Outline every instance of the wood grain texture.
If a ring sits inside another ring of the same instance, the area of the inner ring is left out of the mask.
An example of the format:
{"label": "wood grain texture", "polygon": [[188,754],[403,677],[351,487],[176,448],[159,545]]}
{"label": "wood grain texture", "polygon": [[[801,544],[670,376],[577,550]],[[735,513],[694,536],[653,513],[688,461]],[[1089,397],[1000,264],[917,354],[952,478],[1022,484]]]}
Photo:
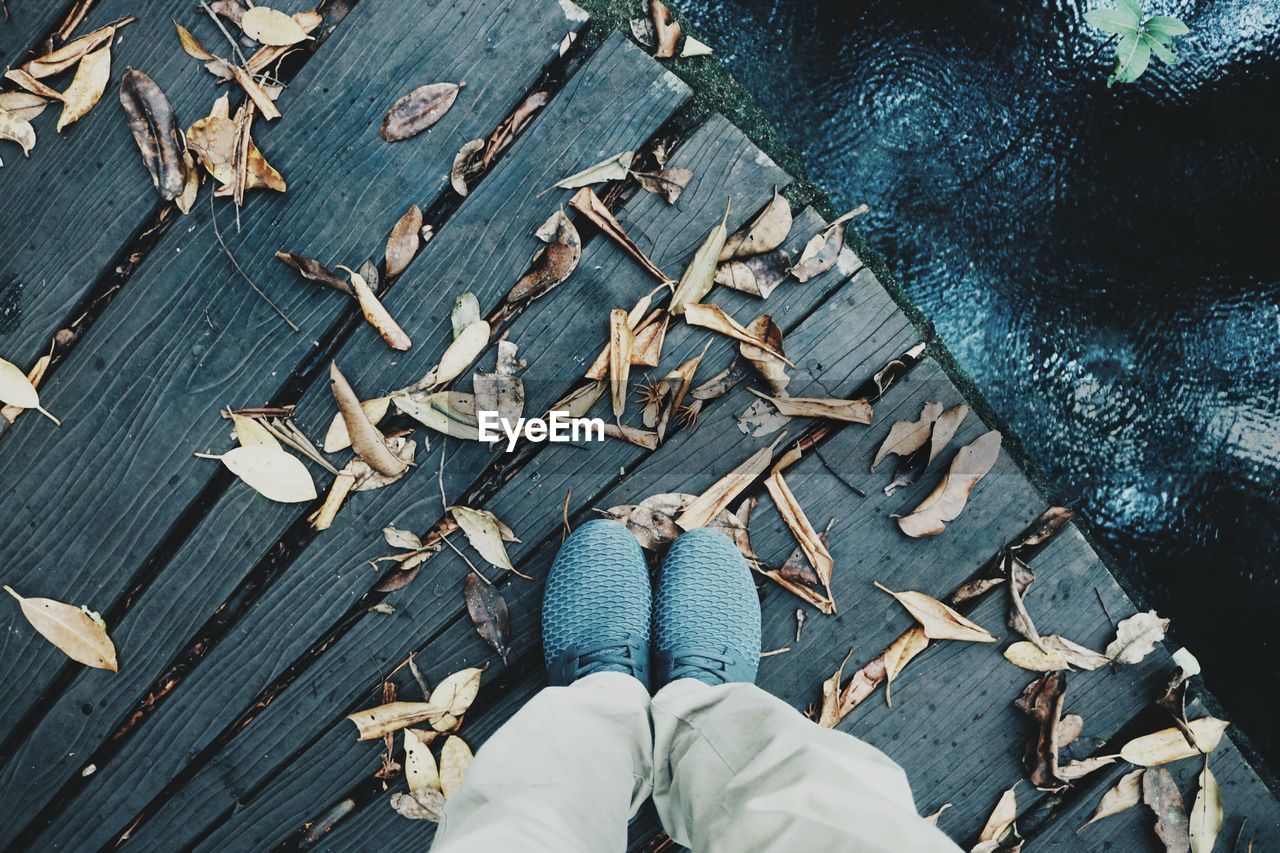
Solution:
{"label": "wood grain texture", "polygon": [[[225,267],[225,259],[207,243],[207,200],[192,215],[202,230],[170,232],[134,288],[121,295],[47,392],[73,413],[63,431],[9,436],[21,453],[0,456],[0,467],[15,478],[15,493],[29,495],[26,507],[6,522],[5,556],[21,588],[108,608],[187,502],[219,469],[190,455],[192,450],[225,447],[226,425],[215,412],[230,400],[263,402],[314,347],[312,336],[290,336]],[[312,249],[352,261],[378,253],[388,230],[411,201],[427,201],[440,191],[454,152],[453,134],[481,135],[509,110],[556,52],[557,42],[570,23],[555,0],[518,5],[482,0],[465,5],[441,4],[410,26],[388,34],[385,19],[355,11],[297,82],[301,92],[288,119],[297,131],[284,141],[298,152],[290,195],[273,199],[252,198],[242,217],[240,257],[258,281],[293,309],[305,304],[316,338],[352,307],[345,300],[298,279],[270,255],[278,246]],[[154,679],[251,566],[252,562],[196,575],[179,562],[112,629],[124,667],[114,679],[89,670],[78,674],[68,693],[45,712],[22,752],[0,770],[0,788],[6,800],[32,807],[48,798],[137,702]],[[478,101],[445,117],[443,131],[391,147],[377,139],[377,122],[386,107],[388,81],[403,79],[411,66],[416,76],[435,66],[442,76],[466,76]],[[15,615],[6,611],[1,639],[5,672],[32,687],[6,694],[2,716],[10,726],[31,706],[62,660]],[[350,103],[334,104],[322,80],[346,78],[366,49],[384,55],[386,80],[364,76]],[[267,503],[238,485],[235,490],[247,513]],[[221,213],[224,235],[235,241],[234,227],[226,210]],[[231,521],[221,535],[238,539],[245,526]],[[82,452],[99,454],[98,466],[84,466]],[[50,535],[60,543],[56,558],[43,544]],[[217,333],[205,325],[204,310],[220,322]],[[314,140],[314,128],[325,127],[329,145]],[[502,56],[494,56],[493,43],[514,43]],[[524,71],[514,74],[509,63],[518,58]],[[316,215],[316,209],[342,211],[342,215]]]}
{"label": "wood grain texture", "polygon": [[[0,68],[17,67],[34,55],[31,51],[49,30],[59,25],[70,7],[70,3],[54,2],[10,2],[9,7],[10,16],[8,22],[0,18]],[[76,33],[88,32],[89,28],[83,23]],[[49,128],[51,133],[54,125],[51,121]],[[6,154],[13,153],[6,148]]]}
{"label": "wood grain texture", "polygon": [[[325,655],[225,749],[153,819],[167,836],[176,824],[189,822],[192,811],[225,802],[229,787],[242,788],[272,772],[281,759],[327,722],[334,709],[350,703],[379,672],[374,662],[402,655],[435,629],[440,613],[454,618],[462,599],[450,595],[438,601],[440,573],[432,562],[413,586],[391,597],[398,610],[392,621],[372,615],[349,630]],[[609,241],[589,243],[575,277],[517,320],[508,337],[520,346],[520,356],[530,361],[525,376],[529,412],[546,407],[571,387],[583,369],[573,354],[596,350],[604,341],[602,311],[565,311],[584,291],[626,305],[653,287],[652,280]],[[271,591],[243,621],[245,636],[279,633],[285,608],[304,594],[318,613],[335,602],[346,607],[348,599],[334,597],[333,590],[304,579],[330,579],[345,566],[357,567],[349,595],[358,596],[373,583],[364,562],[388,552],[378,530],[390,521],[419,529],[441,512],[435,476],[439,462],[433,452],[414,475],[427,483],[415,489],[413,483],[359,497],[339,515],[335,537],[318,539],[290,569],[305,589]],[[698,184],[687,189],[679,210],[646,195],[636,197],[624,212],[623,221],[655,236],[654,257],[658,262],[683,260],[723,211],[724,190],[738,188],[745,217],[768,197],[770,184],[784,177],[770,162],[756,160],[754,148],[721,117],[701,129],[676,155],[676,160],[699,173]],[[449,442],[445,490],[452,495],[476,478],[495,454],[479,444]],[[643,450],[611,441],[578,455],[597,457],[597,469],[608,475]],[[690,354],[684,351],[696,345],[686,328],[669,332],[667,348],[672,364]],[[256,649],[246,648],[226,659],[244,679],[256,664]],[[797,314],[833,285],[828,280],[786,302]],[[515,515],[507,520],[519,528],[522,538],[541,534]],[[551,521],[538,520],[541,525],[558,523],[558,508],[550,507]],[[804,225],[811,230],[818,220],[809,218]],[[698,335],[695,343],[700,349],[706,335]],[[277,640],[295,644],[306,637]]]}
{"label": "wood grain texture", "polygon": [[[685,97],[686,90],[651,60],[620,39],[612,39],[568,84],[498,167],[468,199],[395,288],[387,301],[402,324],[414,331],[420,342],[411,353],[390,357],[383,343],[358,331],[346,345],[357,354],[342,362],[359,389],[372,372],[384,382],[400,384],[425,372],[444,348],[449,308],[461,288],[441,288],[440,279],[457,273],[491,305],[527,265],[532,233],[554,201],[529,201],[556,176],[605,150],[638,145],[663,122]],[[137,812],[180,769],[188,756],[207,744],[267,684],[276,677],[370,584],[368,566],[342,563],[329,574],[306,576],[331,594],[313,600],[295,578],[285,578],[285,605],[260,633],[242,624],[218,646],[246,653],[223,671],[209,661],[197,668],[189,683],[160,710],[180,721],[187,708],[201,709],[177,731],[161,727],[137,749],[149,758],[134,764],[131,751],[100,771],[102,778],[128,778],[131,783],[90,785],[76,802],[86,801],[86,813],[100,814],[77,829],[64,820],[49,828],[50,838],[61,838],[81,829],[99,838],[108,823],[121,823]],[[211,542],[233,545],[249,540],[248,562],[235,565],[243,573],[296,517],[297,507],[273,507],[237,484],[214,509],[171,562],[171,569],[190,573]],[[305,427],[327,424],[333,405],[307,407],[312,414]],[[261,680],[247,682],[242,669],[251,659],[263,667]],[[359,591],[343,599],[343,575],[359,582]],[[265,535],[256,546],[250,540],[256,531]],[[174,742],[183,744],[181,753],[170,752]],[[204,690],[212,691],[213,701],[204,701]],[[381,521],[365,533],[377,534]],[[227,693],[244,701],[226,700]]]}

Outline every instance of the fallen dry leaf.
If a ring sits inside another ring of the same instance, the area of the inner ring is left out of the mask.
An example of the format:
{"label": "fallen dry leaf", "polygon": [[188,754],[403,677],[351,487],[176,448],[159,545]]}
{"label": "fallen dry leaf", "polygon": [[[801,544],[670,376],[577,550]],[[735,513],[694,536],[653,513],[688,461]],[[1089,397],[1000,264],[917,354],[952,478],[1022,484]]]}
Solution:
{"label": "fallen dry leaf", "polygon": [[109,44],[87,54],[80,60],[72,82],[63,93],[62,98],[64,106],[56,126],[58,132],[86,115],[98,101],[105,90],[110,78],[111,50]]}
{"label": "fallen dry leaf", "polygon": [[1039,790],[1050,792],[1061,791],[1068,786],[1067,781],[1058,776],[1059,728],[1067,684],[1065,672],[1051,672],[1030,683],[1013,705],[1036,721],[1037,729],[1028,740],[1024,753],[1024,763],[1029,773],[1031,783]]}
{"label": "fallen dry leaf", "polygon": [[185,27],[174,20],[173,23],[184,52],[196,60],[203,62],[211,62],[219,59],[215,55],[208,51],[198,39]]}
{"label": "fallen dry leaf", "polygon": [[1107,791],[1101,799],[1093,815],[1080,829],[1106,817],[1112,816],[1133,807],[1142,801],[1142,777],[1145,771],[1140,768],[1123,776],[1115,786]]}
{"label": "fallen dry leaf", "polygon": [[483,558],[494,566],[514,572],[514,567],[505,549],[503,531],[504,527],[494,514],[486,510],[479,510],[459,505],[448,507],[450,512],[471,545]]}
{"label": "fallen dry leaf", "polygon": [[909,515],[897,517],[897,523],[905,534],[914,538],[940,534],[945,530],[947,522],[954,520],[962,512],[971,492],[981,478],[987,474],[998,460],[1002,434],[993,430],[978,437],[975,441],[959,450],[953,459],[947,474],[932,492]]}
{"label": "fallen dry leaf", "polygon": [[47,598],[25,598],[6,585],[4,589],[19,602],[24,617],[46,639],[72,659],[87,666],[116,672],[118,668],[115,648],[99,616],[83,607],[78,607]]}
{"label": "fallen dry leaf", "polygon": [[314,501],[318,496],[312,477],[304,463],[284,450],[264,445],[239,446],[221,455],[195,453],[198,458],[218,459],[234,474],[257,492],[270,500],[283,503],[300,503]]}
{"label": "fallen dry leaf", "polygon": [[830,223],[824,230],[809,240],[791,273],[801,282],[806,282],[829,270],[836,262],[844,246],[845,226],[850,219],[867,211],[867,205],[861,205]]}
{"label": "fallen dry leaf", "polygon": [[669,58],[676,56],[676,47],[682,33],[680,25],[674,18],[667,6],[660,0],[648,0],[650,14],[654,25],[655,39],[655,50],[654,57],[659,58]]}
{"label": "fallen dry leaf", "polygon": [[898,600],[921,626],[928,638],[938,640],[956,640],[974,642],[997,642],[996,638],[980,626],[964,617],[954,610],[936,599],[916,591],[895,592],[876,581],[875,586]]}
{"label": "fallen dry leaf", "polygon": [[455,730],[460,724],[460,719],[469,709],[478,694],[484,669],[475,667],[461,670],[451,674],[441,681],[432,692],[430,698],[431,703],[445,709],[446,713],[432,724],[432,728],[440,733]]}
{"label": "fallen dry leaf", "polygon": [[754,367],[756,371],[764,380],[773,394],[781,396],[785,395],[790,379],[786,371],[787,363],[784,356],[784,342],[782,330],[769,315],[761,315],[743,330],[752,341],[760,341],[762,345],[742,339],[739,344],[739,355]]}
{"label": "fallen dry leaf", "polygon": [[683,58],[712,55],[713,51],[711,47],[691,36],[686,36],[684,45],[679,56]]}
{"label": "fallen dry leaf", "polygon": [[7,406],[36,410],[57,424],[61,424],[58,419],[41,407],[38,392],[28,375],[15,365],[0,358],[0,402]]}
{"label": "fallen dry leaf", "polygon": [[821,538],[810,522],[782,475],[781,470],[775,469],[765,481],[766,488],[784,522],[805,553],[834,611],[834,599],[831,588],[834,565],[834,560]]}
{"label": "fallen dry leaf", "polygon": [[891,495],[899,488],[915,483],[948,444],[968,414],[969,408],[964,404],[958,404],[940,413],[929,425],[925,443],[909,455],[899,457],[892,480],[883,488],[884,494]]}
{"label": "fallen dry leaf", "polygon": [[900,635],[885,651],[882,656],[884,664],[885,677],[886,705],[891,706],[891,687],[894,679],[910,661],[928,646],[929,640],[922,627],[917,625]]}
{"label": "fallen dry leaf", "polygon": [[305,279],[324,284],[346,294],[354,296],[355,292],[348,281],[333,270],[323,265],[317,260],[295,253],[283,251],[276,251],[275,257],[296,270]]}
{"label": "fallen dry leaf", "polygon": [[[0,359],[0,405],[0,417],[11,424],[15,422],[17,418],[25,409],[21,406],[5,403],[3,399],[4,393],[3,389],[5,372],[4,364],[9,364]],[[37,389],[51,363],[53,350],[51,346],[51,352],[38,358],[32,369],[25,374],[26,379],[33,389]]]}
{"label": "fallen dry leaf", "polygon": [[423,223],[422,210],[414,203],[394,226],[387,243],[385,255],[386,276],[391,279],[401,274],[417,254],[420,246],[420,232]]}
{"label": "fallen dry leaf", "polygon": [[739,494],[763,474],[771,462],[773,451],[782,435],[771,444],[759,449],[700,495],[677,517],[676,522],[682,530],[689,530],[704,527],[732,502]]}
{"label": "fallen dry leaf", "polygon": [[457,297],[451,310],[451,325],[453,338],[457,339],[470,325],[482,319],[480,313],[480,308],[477,297],[473,293],[468,291]]}
{"label": "fallen dry leaf", "polygon": [[1116,639],[1111,642],[1104,651],[1105,655],[1114,662],[1121,664],[1132,664],[1140,662],[1145,656],[1154,650],[1156,644],[1163,640],[1170,620],[1161,618],[1153,610],[1143,613],[1138,613],[1118,623]]}
{"label": "fallen dry leaf", "polygon": [[[1113,756],[1102,755],[1071,762],[1059,766],[1057,774],[1064,781],[1071,782],[1076,780],[1116,762],[1117,758]],[[1060,745],[1065,746],[1069,743],[1064,735],[1060,740]],[[1063,718],[1063,724],[1069,719],[1071,715]]]}
{"label": "fallen dry leaf", "polygon": [[622,309],[614,309],[610,312],[609,325],[609,377],[611,392],[612,410],[615,418],[621,418],[625,410],[632,352],[634,345],[634,334],[629,324],[628,313]]}
{"label": "fallen dry leaf", "polygon": [[1154,767],[1185,758],[1213,752],[1230,723],[1207,716],[1189,722],[1187,726],[1199,748],[1188,742],[1181,729],[1172,727],[1133,739],[1123,746],[1119,754],[1122,759],[1137,766]]}
{"label": "fallen dry leaf", "polygon": [[155,187],[164,200],[173,200],[183,193],[187,178],[176,118],[169,102],[161,89],[145,73],[131,68],[121,79],[120,100],[133,136]]}
{"label": "fallen dry leaf", "polygon": [[390,799],[390,804],[397,813],[406,818],[414,820],[427,820],[435,822],[440,821],[443,815],[446,802],[444,795],[435,789],[429,788],[409,793],[399,792],[393,793]]}
{"label": "fallen dry leaf", "polygon": [[792,215],[789,203],[775,188],[773,198],[759,214],[727,238],[718,256],[718,260],[722,262],[737,258],[756,256],[771,252],[781,246],[791,229]]}
{"label": "fallen dry leaf", "polygon": [[8,92],[0,92],[0,111],[9,115],[29,122],[43,112],[50,102],[47,98],[26,91],[10,91]]}
{"label": "fallen dry leaf", "polygon": [[272,433],[256,419],[233,413],[232,420],[237,440],[242,447],[261,445],[277,450],[283,450],[282,446]]}
{"label": "fallen dry leaf", "polygon": [[1015,824],[1018,814],[1016,784],[1003,793],[988,818],[978,837],[978,843],[970,853],[993,853],[998,850],[1010,850],[1008,841],[1018,838]]}
{"label": "fallen dry leaf", "polygon": [[491,328],[486,320],[476,320],[465,327],[445,350],[438,365],[410,388],[414,390],[432,387],[450,382],[462,374],[488,346]]}
{"label": "fallen dry leaf", "polygon": [[465,440],[479,441],[480,437],[475,409],[474,396],[458,392],[443,391],[429,394],[417,392],[396,394],[390,398],[398,410],[441,434]]}
{"label": "fallen dry leaf", "polygon": [[469,181],[482,171],[482,152],[485,146],[485,140],[477,139],[465,142],[456,155],[450,173],[450,185],[459,195],[465,197],[469,192]]}
{"label": "fallen dry leaf", "polygon": [[570,206],[579,211],[608,237],[613,240],[645,269],[662,283],[666,283],[669,279],[628,236],[618,221],[604,204],[589,187],[582,187],[569,201]]}
{"label": "fallen dry leaf", "polygon": [[[481,171],[488,170],[498,155],[510,145],[516,136],[531,119],[535,113],[550,101],[550,93],[546,91],[537,91],[527,96],[515,110],[498,124],[484,143],[484,148],[481,160]],[[562,54],[566,45],[562,41]],[[574,34],[569,34],[565,39],[570,39]]]}
{"label": "fallen dry leaf", "polygon": [[556,183],[554,187],[566,189],[576,189],[594,184],[626,179],[635,155],[635,151],[623,151],[602,160]]}
{"label": "fallen dry leaf", "polygon": [[[327,453],[336,453],[351,446],[351,441],[343,415],[340,411],[334,415],[326,434],[322,449]],[[371,424],[377,426],[385,416],[390,406],[391,397],[385,396],[360,402],[361,407]]]}
{"label": "fallen dry leaf", "polygon": [[365,319],[379,334],[390,348],[397,351],[408,351],[412,346],[412,341],[379,300],[364,276],[343,266],[338,267],[348,273],[351,285]]}
{"label": "fallen dry leaf", "polygon": [[1107,657],[1056,635],[1040,636],[1040,647],[1030,641],[1022,641],[1012,644],[1004,653],[1004,657],[1016,666],[1032,671],[1045,672],[1076,667],[1087,670],[1095,670],[1110,662]]}
{"label": "fallen dry leaf", "polygon": [[866,400],[849,400],[833,398],[787,397],[770,397],[752,389],[752,393],[772,403],[779,412],[788,417],[809,417],[863,424],[871,424],[873,408]]}
{"label": "fallen dry leaf", "polygon": [[478,373],[472,378],[477,410],[496,412],[499,417],[514,429],[523,412],[525,399],[523,382],[515,375],[518,367],[516,358],[517,346],[508,340],[498,341],[496,366],[494,373]]}
{"label": "fallen dry leaf", "polygon": [[[715,282],[717,260],[725,244],[727,237],[727,219],[732,203],[727,203],[721,222],[714,227],[694,254],[681,277],[672,296],[668,310],[675,315],[683,314],[689,304],[700,303],[713,287]],[[651,0],[656,3],[660,0]]]}
{"label": "fallen dry leaf", "polygon": [[251,7],[243,13],[240,24],[241,28],[248,37],[264,45],[273,46],[287,46],[306,40],[307,34],[290,15],[261,5]]}
{"label": "fallen dry leaf", "polygon": [[784,249],[779,249],[763,254],[722,262],[717,267],[714,279],[715,283],[762,298],[768,298],[775,289],[786,280],[790,273],[791,257]]}
{"label": "fallen dry leaf", "polygon": [[761,339],[739,324],[719,307],[711,304],[692,303],[685,306],[684,316],[687,323],[692,326],[707,328],[731,338],[757,347],[778,358],[788,365],[794,366],[781,351],[767,340]]}
{"label": "fallen dry leaf", "polygon": [[558,210],[538,229],[537,236],[548,244],[536,254],[531,263],[531,269],[518,280],[506,297],[507,302],[531,301],[544,295],[567,279],[576,268],[581,256],[581,241],[577,229],[562,210]]}
{"label": "fallen dry leaf", "polygon": [[396,101],[385,116],[381,129],[381,137],[388,142],[402,141],[417,135],[438,122],[454,104],[462,84],[448,83],[433,83],[419,87]]}
{"label": "fallen dry leaf", "polygon": [[358,456],[375,471],[389,477],[400,477],[408,468],[407,464],[390,449],[384,436],[372,423],[351,386],[335,363],[331,361],[330,378],[332,391],[353,448]]}
{"label": "fallen dry leaf", "polygon": [[117,30],[134,22],[136,18],[129,16],[102,27],[66,43],[56,49],[22,64],[21,69],[33,78],[40,79],[55,75],[80,62],[90,53],[113,39]]}
{"label": "fallen dry leaf", "polygon": [[436,761],[428,746],[438,736],[437,732],[411,728],[406,728],[403,735],[405,754],[405,770],[406,780],[410,793],[426,790],[440,791],[440,778]]}
{"label": "fallen dry leaf", "polygon": [[1224,813],[1220,790],[1215,775],[1210,771],[1207,760],[1198,778],[1198,792],[1194,801],[1189,819],[1189,844],[1191,853],[1211,853],[1224,820]]}
{"label": "fallen dry leaf", "polygon": [[440,759],[440,777],[441,789],[446,799],[450,798],[461,788],[466,774],[473,760],[472,752],[466,743],[459,737],[455,735],[447,738],[442,745]]}
{"label": "fallen dry leaf", "polygon": [[678,167],[668,167],[655,172],[635,172],[631,173],[641,188],[650,193],[661,195],[668,204],[675,204],[684,190],[694,177],[694,173],[690,170]]}
{"label": "fallen dry leaf", "polygon": [[1189,825],[1184,805],[1176,783],[1171,774],[1164,767],[1146,770],[1142,778],[1143,802],[1149,806],[1156,816],[1155,832],[1164,844],[1167,853],[1186,853],[1190,850]]}
{"label": "fallen dry leaf", "polygon": [[378,740],[388,734],[424,721],[441,719],[449,715],[449,707],[433,702],[417,702],[395,701],[353,713],[347,716],[357,727],[359,741]]}
{"label": "fallen dry leaf", "polygon": [[469,615],[478,633],[502,659],[504,664],[507,663],[511,647],[511,637],[507,604],[501,593],[490,584],[482,580],[473,572],[468,572],[464,582],[464,597]]}
{"label": "fallen dry leaf", "polygon": [[870,467],[873,472],[883,459],[889,455],[908,457],[928,442],[931,432],[933,423],[944,410],[943,404],[939,402],[927,402],[922,407],[920,417],[915,421],[898,420],[893,424],[888,434],[878,449]]}
{"label": "fallen dry leaf", "polygon": [[36,135],[33,128],[28,119],[8,110],[0,108],[0,140],[7,140],[15,142],[22,148],[24,156],[29,157],[30,152],[36,144]]}

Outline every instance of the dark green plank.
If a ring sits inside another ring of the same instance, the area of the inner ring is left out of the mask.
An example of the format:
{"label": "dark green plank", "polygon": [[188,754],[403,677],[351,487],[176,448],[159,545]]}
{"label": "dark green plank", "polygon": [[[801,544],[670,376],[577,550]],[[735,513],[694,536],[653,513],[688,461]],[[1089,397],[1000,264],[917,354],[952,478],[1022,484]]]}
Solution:
{"label": "dark green plank", "polygon": [[[61,24],[71,4],[41,0],[8,0],[9,20],[0,19],[0,67],[5,69],[21,65],[47,32]],[[6,145],[4,152],[6,162],[13,156],[21,157],[20,149]],[[77,33],[88,32],[88,27],[83,23]]]}
{"label": "dark green plank", "polygon": [[[192,811],[224,804],[229,792],[243,790],[266,776],[310,732],[327,724],[334,709],[352,701],[375,671],[369,665],[414,647],[435,625],[441,607],[451,616],[459,604],[453,596],[437,602],[433,565],[401,599],[402,616],[390,623],[376,614],[347,631],[312,669],[272,702],[271,706],[155,817],[156,826],[188,825]],[[509,334],[529,363],[525,376],[529,412],[542,409],[563,394],[581,371],[572,354],[597,348],[604,341],[604,311],[566,311],[586,292],[598,296],[604,304],[626,304],[653,287],[653,281],[609,242],[591,244],[574,279],[518,320]],[[657,240],[653,254],[659,263],[682,260],[721,213],[726,191],[733,190],[744,207],[743,216],[768,197],[770,183],[785,177],[722,118],[714,118],[680,149],[675,158],[701,176],[673,209],[651,196],[639,196],[624,218],[632,228]],[[419,527],[440,512],[437,484],[431,481],[438,462],[422,462],[426,486],[370,494],[371,501],[350,505],[339,518],[339,534],[331,544],[322,539],[302,555],[291,569],[298,577],[326,579],[353,566],[351,595],[359,595],[373,583],[365,562],[387,552],[379,531],[390,520]],[[306,600],[310,620],[322,625],[340,613],[333,604],[348,605],[331,587],[308,594],[299,589],[273,590],[244,620],[267,630],[280,619],[284,609]],[[479,444],[450,444],[445,489],[456,495],[455,480],[471,481],[493,454]],[[596,449],[575,452],[607,477],[642,450],[611,441]],[[260,649],[246,645],[221,659],[243,676],[259,665]],[[695,344],[685,328],[669,332],[667,347],[671,359],[684,358]],[[816,282],[811,292],[797,292],[780,306],[798,313],[830,285]],[[509,520],[527,536],[541,535],[514,516]],[[738,296],[732,304],[745,310],[750,298]],[[815,220],[805,221],[806,236]]]}
{"label": "dark green plank", "polygon": [[[297,154],[281,158],[296,182],[288,196],[253,199],[243,215],[242,258],[259,282],[290,307],[314,335],[290,335],[227,268],[208,234],[207,205],[191,215],[199,230],[174,229],[139,275],[144,277],[115,303],[46,391],[49,401],[63,400],[68,425],[47,435],[29,427],[8,438],[18,452],[0,455],[0,466],[28,503],[6,521],[5,557],[12,585],[29,595],[46,594],[108,608],[190,499],[218,472],[218,466],[191,457],[192,450],[223,446],[226,429],[215,410],[230,401],[260,401],[271,395],[344,310],[351,308],[342,298],[302,282],[270,256],[274,247],[318,247],[350,260],[378,253],[389,228],[411,201],[428,201],[439,192],[459,134],[482,135],[513,106],[555,53],[564,29],[577,25],[554,0],[516,6],[485,0],[465,5],[440,5],[408,27],[389,31],[384,17],[357,11],[297,81],[301,94],[281,137]],[[236,585],[249,565],[196,575],[175,564],[113,630],[124,672],[82,671],[63,700],[47,707],[22,752],[0,770],[0,790],[34,810],[83,764],[84,757],[119,723],[195,630]],[[437,131],[393,147],[375,139],[390,80],[419,79],[426,67],[446,78],[466,77],[478,101],[451,112]],[[13,611],[6,610],[0,667],[30,688],[5,694],[2,719],[10,728],[32,706],[62,661]],[[365,77],[349,103],[334,104],[320,80],[347,78],[366,49],[385,55],[384,78]],[[94,554],[93,563],[51,558],[42,543],[55,536],[70,554]],[[499,58],[492,46],[508,40],[516,43]],[[234,226],[224,209],[223,232],[234,240]],[[315,210],[342,209],[342,216],[315,216]],[[220,330],[206,326],[205,310]],[[314,133],[324,127],[328,145]]]}
{"label": "dark green plank", "polygon": [[[464,274],[485,305],[494,305],[528,263],[533,231],[557,202],[531,199],[554,179],[609,152],[639,145],[679,105],[687,90],[631,45],[615,37],[568,84],[493,173],[475,191],[388,298],[389,307],[419,341],[412,352],[391,358],[384,345],[361,328],[348,344],[354,381],[362,388],[362,371],[386,372],[381,381],[401,383],[406,375],[418,376],[437,360],[447,338],[448,310],[461,288],[441,287],[443,277]],[[160,727],[157,742],[141,739],[100,772],[75,801],[83,805],[84,824],[73,827],[64,817],[49,828],[49,838],[77,838],[80,831],[108,837],[161,790],[191,755],[210,742],[261,689],[284,670],[349,604],[342,590],[358,580],[361,593],[372,578],[366,566],[344,564],[328,567],[322,575],[289,576],[277,590],[288,600],[278,616],[249,629],[240,625],[214,649],[220,660],[232,662],[225,675],[207,660],[161,710],[188,730],[180,733]],[[299,508],[271,506],[236,483],[172,560],[171,569],[188,578],[202,574],[194,565],[207,558],[210,542],[237,550],[250,560],[233,566],[243,573],[296,517]],[[302,410],[312,412],[305,424],[322,431],[332,409],[305,405]],[[324,593],[314,601],[299,584],[300,576],[319,584]],[[243,667],[255,658],[266,670],[250,682]],[[313,604],[321,614],[327,605],[329,618],[310,621],[306,609]],[[176,734],[185,751],[172,754],[167,745]],[[411,499],[422,496],[401,486],[402,495]],[[237,647],[247,651],[248,658],[228,654]],[[206,702],[196,683],[214,693]],[[382,522],[368,530],[375,536]],[[126,785],[109,779],[130,779]]]}

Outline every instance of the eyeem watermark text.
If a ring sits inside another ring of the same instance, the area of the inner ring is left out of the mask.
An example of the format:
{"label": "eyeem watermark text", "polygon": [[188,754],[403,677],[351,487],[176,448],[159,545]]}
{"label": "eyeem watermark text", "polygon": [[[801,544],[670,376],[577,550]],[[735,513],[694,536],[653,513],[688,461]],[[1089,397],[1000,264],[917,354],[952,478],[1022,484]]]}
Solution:
{"label": "eyeem watermark text", "polygon": [[514,424],[495,411],[477,411],[479,439],[484,442],[495,443],[505,437],[507,442],[506,452],[512,452],[521,436],[532,442],[564,442],[603,441],[605,437],[605,424],[602,418],[573,418],[565,411],[551,411],[546,418],[517,418]]}

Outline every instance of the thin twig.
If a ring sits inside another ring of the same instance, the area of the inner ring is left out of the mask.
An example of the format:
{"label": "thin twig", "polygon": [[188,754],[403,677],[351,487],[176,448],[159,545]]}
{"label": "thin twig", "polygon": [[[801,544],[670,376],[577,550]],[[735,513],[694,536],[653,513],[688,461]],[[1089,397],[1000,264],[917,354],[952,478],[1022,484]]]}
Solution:
{"label": "thin twig", "polygon": [[759,657],[764,658],[780,654],[787,653],[792,651],[791,647],[787,646],[771,650],[760,652]]}
{"label": "thin twig", "polygon": [[222,236],[217,222],[214,196],[210,193],[211,219],[215,236],[221,248],[235,270],[249,285],[282,319],[294,332],[300,332],[300,328],[288,317],[280,307],[275,304],[247,274],[242,268],[225,242]]}
{"label": "thin twig", "polygon": [[442,504],[442,512],[448,513],[448,503],[445,491],[444,480],[445,457],[447,448],[447,434],[442,441],[441,446],[441,456],[438,477],[439,490]]}
{"label": "thin twig", "polygon": [[570,536],[571,528],[569,522],[569,506],[572,495],[572,488],[570,487],[566,493],[562,509],[562,542]]}
{"label": "thin twig", "polygon": [[476,567],[468,557],[451,542],[447,535],[442,535],[441,539],[464,560],[473,572],[483,581],[488,585],[493,586],[492,582]]}
{"label": "thin twig", "polygon": [[241,65],[247,67],[247,62],[236,41],[222,23],[220,19],[205,0],[200,0],[200,4],[208,15],[213,21],[224,36],[231,45]]}

